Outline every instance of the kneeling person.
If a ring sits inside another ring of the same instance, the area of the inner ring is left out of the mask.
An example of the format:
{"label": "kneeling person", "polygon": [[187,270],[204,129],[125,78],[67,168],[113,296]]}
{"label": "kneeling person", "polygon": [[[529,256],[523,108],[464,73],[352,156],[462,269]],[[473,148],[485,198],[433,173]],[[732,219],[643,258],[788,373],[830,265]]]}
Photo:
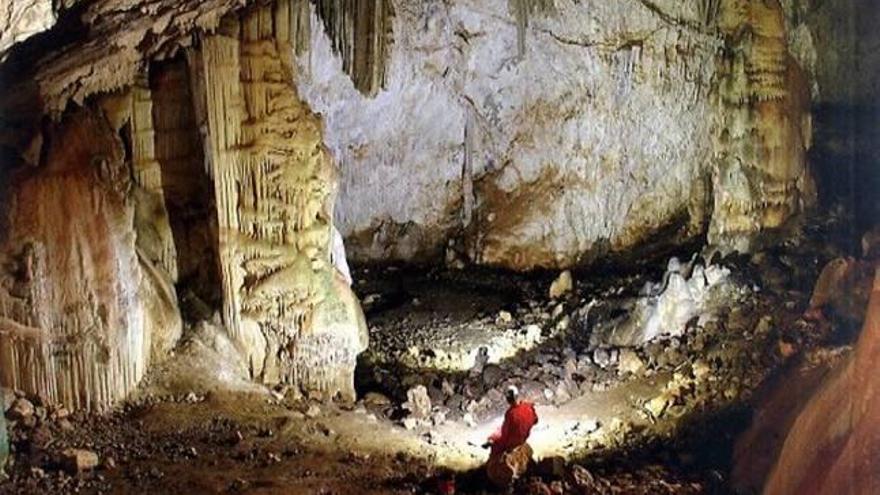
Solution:
{"label": "kneeling person", "polygon": [[504,421],[500,429],[490,436],[486,446],[491,448],[489,459],[486,468],[487,476],[492,483],[500,487],[508,486],[517,478],[524,474],[532,458],[532,448],[526,443],[532,428],[539,421],[533,404],[519,399],[517,387],[511,386],[506,390],[506,397],[509,407],[505,415]]}

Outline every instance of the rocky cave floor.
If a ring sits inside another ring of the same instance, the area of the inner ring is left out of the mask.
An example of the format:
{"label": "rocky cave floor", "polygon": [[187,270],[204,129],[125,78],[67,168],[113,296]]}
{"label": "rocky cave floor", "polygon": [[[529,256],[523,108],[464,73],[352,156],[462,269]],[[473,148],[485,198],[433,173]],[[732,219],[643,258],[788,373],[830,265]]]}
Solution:
{"label": "rocky cave floor", "polygon": [[786,244],[748,256],[718,258],[704,264],[728,269],[724,290],[698,303],[679,335],[664,335],[633,345],[610,345],[615,328],[624,328],[638,307],[671,295],[666,257],[574,273],[574,289],[551,299],[547,291],[557,274],[515,275],[480,269],[360,267],[354,271],[354,288],[364,303],[372,344],[359,363],[356,381],[360,399],[356,404],[320,405],[285,388],[219,386],[221,378],[209,383],[178,381],[172,386],[157,377],[198,365],[183,350],[159,367],[129,402],[102,414],[69,413],[32,397],[16,401],[10,416],[13,462],[0,493],[431,493],[435,479],[450,470],[458,471],[458,493],[479,493],[487,490],[477,468],[488,455],[479,445],[501,420],[504,387],[515,383],[526,398],[536,402],[540,421],[530,441],[540,462],[514,489],[518,493],[728,493],[734,438],[748,426],[754,394],[787,368],[827,366],[847,351],[851,336],[843,323],[819,324],[802,319],[815,278],[824,263],[843,252],[837,240],[841,222],[827,221],[812,225]]}

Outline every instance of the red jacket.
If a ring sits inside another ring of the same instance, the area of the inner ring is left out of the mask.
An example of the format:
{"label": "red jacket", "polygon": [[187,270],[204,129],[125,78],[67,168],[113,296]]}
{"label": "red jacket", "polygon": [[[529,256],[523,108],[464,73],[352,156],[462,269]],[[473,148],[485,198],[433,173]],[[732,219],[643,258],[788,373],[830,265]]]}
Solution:
{"label": "red jacket", "polygon": [[500,429],[489,437],[492,447],[492,453],[496,453],[508,451],[525,443],[529,437],[532,427],[537,423],[538,419],[533,403],[521,401],[516,404],[511,406],[506,412],[504,421]]}

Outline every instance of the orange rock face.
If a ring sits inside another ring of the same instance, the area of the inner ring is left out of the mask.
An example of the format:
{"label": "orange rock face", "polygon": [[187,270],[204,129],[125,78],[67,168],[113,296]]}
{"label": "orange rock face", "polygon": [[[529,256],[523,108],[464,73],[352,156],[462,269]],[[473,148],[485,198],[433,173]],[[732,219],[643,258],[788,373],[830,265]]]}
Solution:
{"label": "orange rock face", "polygon": [[18,266],[13,279],[0,290],[0,384],[47,396],[50,400],[74,407],[91,407],[108,404],[132,389],[145,370],[149,341],[144,345],[143,313],[138,297],[140,274],[133,230],[134,209],[124,196],[127,184],[122,143],[100,114],[83,110],[69,117],[51,137],[46,169],[15,181],[17,185],[7,208],[9,228],[0,256],[5,256],[6,266]]}
{"label": "orange rock face", "polygon": [[880,276],[875,275],[863,329],[852,358],[811,400],[797,418],[788,435],[779,458],[765,486],[764,493],[768,495],[801,494],[872,494],[880,491],[880,382],[876,379],[880,369]]}

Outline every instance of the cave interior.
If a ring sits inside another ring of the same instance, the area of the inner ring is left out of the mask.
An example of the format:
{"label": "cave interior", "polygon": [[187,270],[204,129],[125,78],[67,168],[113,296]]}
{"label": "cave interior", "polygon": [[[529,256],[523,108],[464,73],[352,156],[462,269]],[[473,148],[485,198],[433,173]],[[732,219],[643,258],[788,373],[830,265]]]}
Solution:
{"label": "cave interior", "polygon": [[[880,490],[880,303],[880,106],[876,99],[880,70],[880,8],[871,0],[6,0],[0,6],[0,493],[248,493],[323,494],[486,493],[573,494],[663,493],[872,494]],[[504,422],[511,386],[539,417],[528,438],[530,458],[502,454],[500,479],[485,442]]]}

